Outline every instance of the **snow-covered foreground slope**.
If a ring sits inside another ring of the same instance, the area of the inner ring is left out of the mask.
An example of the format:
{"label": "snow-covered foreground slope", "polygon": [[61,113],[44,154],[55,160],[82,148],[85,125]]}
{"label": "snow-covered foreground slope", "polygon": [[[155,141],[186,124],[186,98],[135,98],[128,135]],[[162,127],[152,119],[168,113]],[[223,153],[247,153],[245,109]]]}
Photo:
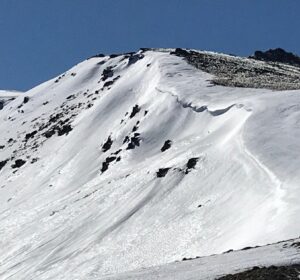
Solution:
{"label": "snow-covered foreground slope", "polygon": [[[184,280],[199,280],[218,279],[223,276],[232,274],[233,275],[254,268],[258,271],[265,267],[270,267],[274,266],[279,267],[287,267],[300,264],[300,239],[295,239],[287,241],[255,248],[249,248],[247,247],[239,251],[230,251],[219,255],[215,255],[189,260],[167,264],[160,266],[132,271],[117,275],[109,276],[101,278],[106,280],[119,279],[117,280],[125,279],[127,280],[132,279],[139,280],[137,279],[148,280],[156,279],[169,280],[177,279]],[[231,278],[235,279],[299,279],[300,272],[297,268],[298,273],[298,277],[291,278],[287,273],[283,273],[285,277],[280,278],[279,276],[266,278],[267,275],[263,275],[266,277],[240,278]]]}
{"label": "snow-covered foreground slope", "polygon": [[0,110],[0,279],[97,279],[101,276],[168,263],[186,258],[216,254],[229,250],[275,242],[299,236],[300,230],[300,171],[300,91],[274,91],[258,89],[232,88],[211,85],[212,76],[194,68],[182,59],[166,52],[149,51],[113,57],[95,57],[81,63],[60,76],[27,92]]}

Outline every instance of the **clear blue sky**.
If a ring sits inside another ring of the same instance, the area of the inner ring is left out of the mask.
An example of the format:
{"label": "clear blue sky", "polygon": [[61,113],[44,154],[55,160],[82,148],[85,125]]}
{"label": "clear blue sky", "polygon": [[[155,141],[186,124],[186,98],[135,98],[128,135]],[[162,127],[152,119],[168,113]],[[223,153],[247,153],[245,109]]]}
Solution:
{"label": "clear blue sky", "polygon": [[47,0],[0,0],[0,89],[9,89],[26,90],[66,70],[75,64],[97,53],[112,53],[136,50],[141,47],[178,47],[202,49],[235,54],[247,56],[258,49],[265,49],[281,47],[293,52],[300,54],[300,0]]}

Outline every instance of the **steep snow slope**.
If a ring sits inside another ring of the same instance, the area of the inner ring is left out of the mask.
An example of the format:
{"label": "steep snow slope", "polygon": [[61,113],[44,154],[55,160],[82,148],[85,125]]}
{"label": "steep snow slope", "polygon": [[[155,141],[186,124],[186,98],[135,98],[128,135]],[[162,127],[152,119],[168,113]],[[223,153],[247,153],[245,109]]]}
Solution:
{"label": "steep snow slope", "polygon": [[0,279],[97,279],[101,275],[119,273],[135,269],[172,262],[187,257],[203,256],[240,248],[275,242],[299,236],[300,193],[299,189],[300,141],[300,91],[280,91],[212,86],[209,81],[214,77],[190,66],[181,58],[162,51],[149,51],[110,57],[94,57],[79,64],[65,73],[25,93],[27,102],[22,95],[0,111],[0,242]]}

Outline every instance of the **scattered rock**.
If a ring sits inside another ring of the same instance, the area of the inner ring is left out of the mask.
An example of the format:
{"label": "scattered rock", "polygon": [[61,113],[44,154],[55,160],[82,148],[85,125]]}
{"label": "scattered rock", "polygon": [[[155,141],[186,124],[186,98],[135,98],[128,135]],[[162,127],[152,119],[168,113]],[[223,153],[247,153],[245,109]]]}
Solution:
{"label": "scattered rock", "polygon": [[110,58],[114,58],[120,56],[120,54],[113,54],[109,55]]}
{"label": "scattered rock", "polygon": [[100,54],[96,54],[96,55],[89,57],[92,58],[100,58],[105,57],[105,55],[101,53]]}
{"label": "scattered rock", "polygon": [[57,125],[53,126],[47,131],[43,133],[43,136],[47,137],[45,138],[49,138],[52,137],[57,131],[57,135],[60,136],[64,135],[68,135],[69,132],[72,131],[72,128],[70,124],[68,124],[61,126],[61,127]]}
{"label": "scattered rock", "polygon": [[170,140],[166,140],[162,148],[161,147],[161,152],[163,152],[170,148],[172,143],[172,141]]}
{"label": "scattered rock", "polygon": [[65,99],[70,100],[71,100],[75,98],[75,95],[73,94],[71,95],[70,95]]}
{"label": "scattered rock", "polygon": [[13,168],[19,168],[25,164],[27,162],[25,160],[21,159],[17,159],[13,165],[10,166]]}
{"label": "scattered rock", "polygon": [[114,81],[108,81],[104,83],[103,88],[108,87],[112,85],[113,85]]}
{"label": "scattered rock", "polygon": [[124,144],[130,141],[130,140],[129,136],[126,136],[123,141],[123,145]]}
{"label": "scattered rock", "polygon": [[293,242],[295,243],[291,244],[292,247],[299,248],[300,250],[300,242]]}
{"label": "scattered rock", "polygon": [[132,109],[132,111],[129,117],[129,118],[133,118],[140,110],[140,107],[136,104]]}
{"label": "scattered rock", "polygon": [[102,147],[102,151],[104,152],[108,151],[111,147],[113,143],[112,139],[111,141],[111,136],[109,136],[105,143],[104,143]]}
{"label": "scattered rock", "polygon": [[141,48],[139,49],[143,52],[150,51],[152,49],[150,48]]}
{"label": "scattered rock", "polygon": [[189,55],[189,52],[185,50],[180,48],[176,48],[175,51],[170,52],[170,54],[171,54],[179,56],[185,56]]}
{"label": "scattered rock", "polygon": [[129,66],[135,63],[141,59],[144,58],[144,55],[140,54],[131,54],[128,59],[128,66]]}
{"label": "scattered rock", "polygon": [[69,132],[72,131],[72,128],[70,124],[66,124],[68,125],[64,125],[63,127],[59,127],[57,128],[58,136],[67,135],[68,135]]}
{"label": "scattered rock", "polygon": [[115,152],[111,154],[116,155],[117,155],[123,150],[121,149],[120,149]]}
{"label": "scattered rock", "polygon": [[23,100],[24,105],[25,104],[29,101],[29,97],[27,96],[25,96]]}
{"label": "scattered rock", "polygon": [[218,278],[220,280],[256,280],[260,279],[265,280],[293,280],[299,279],[300,264],[294,264],[296,265],[278,266],[262,267],[258,267],[256,266],[249,270],[242,272],[234,274],[229,274],[225,276]]}
{"label": "scattered rock", "polygon": [[116,161],[116,157],[114,156],[110,157],[107,157],[105,161],[105,162],[102,163],[102,165],[101,172],[104,173],[108,168],[110,163],[114,161],[115,159]]}
{"label": "scattered rock", "polygon": [[38,161],[38,158],[32,158],[31,162],[30,163],[32,164]]}
{"label": "scattered rock", "polygon": [[52,211],[50,215],[48,216],[53,216],[58,212],[56,211]]}
{"label": "scattered rock", "polygon": [[246,247],[245,247],[241,249],[242,251],[252,249],[254,247],[248,247],[250,246]]}
{"label": "scattered rock", "polygon": [[168,172],[170,168],[160,168],[157,172],[156,174],[158,178],[165,177]]}
{"label": "scattered rock", "polygon": [[108,78],[112,77],[114,73],[111,66],[107,67],[107,68],[103,70],[102,77],[102,81],[106,81]]}
{"label": "scattered rock", "polygon": [[0,161],[0,172],[2,168],[7,164],[8,160],[7,159],[3,161]]}
{"label": "scattered rock", "polygon": [[195,167],[199,159],[200,158],[190,158],[187,163],[186,165],[187,167],[185,173],[186,174],[188,174],[191,170],[192,169]]}
{"label": "scattered rock", "polygon": [[[128,150],[133,149],[137,146],[140,146],[141,137],[140,139],[139,135],[141,134],[137,133],[134,133],[134,136],[130,138],[130,141],[126,149]],[[126,137],[124,140],[125,142]]]}
{"label": "scattered rock", "polygon": [[224,252],[222,253],[225,254],[233,252],[233,249],[230,249]]}
{"label": "scattered rock", "polygon": [[32,138],[36,135],[38,131],[36,130],[34,131],[30,132],[32,133],[27,133],[25,136],[25,141],[27,141],[31,138]]}
{"label": "scattered rock", "polygon": [[43,137],[44,135],[47,139],[48,138],[52,137],[55,133],[55,128],[54,130],[53,128],[43,133]]}

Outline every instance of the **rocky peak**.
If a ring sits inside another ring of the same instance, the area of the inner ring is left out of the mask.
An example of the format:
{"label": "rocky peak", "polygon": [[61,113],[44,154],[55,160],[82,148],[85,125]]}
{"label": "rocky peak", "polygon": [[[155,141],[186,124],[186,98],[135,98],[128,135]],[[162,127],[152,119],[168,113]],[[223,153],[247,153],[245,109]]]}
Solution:
{"label": "rocky peak", "polygon": [[275,48],[277,49],[271,49],[264,52],[262,51],[255,51],[254,56],[250,56],[249,58],[252,58],[258,60],[273,62],[278,62],[295,66],[300,67],[300,57],[290,52],[284,51],[286,50],[279,48]]}

